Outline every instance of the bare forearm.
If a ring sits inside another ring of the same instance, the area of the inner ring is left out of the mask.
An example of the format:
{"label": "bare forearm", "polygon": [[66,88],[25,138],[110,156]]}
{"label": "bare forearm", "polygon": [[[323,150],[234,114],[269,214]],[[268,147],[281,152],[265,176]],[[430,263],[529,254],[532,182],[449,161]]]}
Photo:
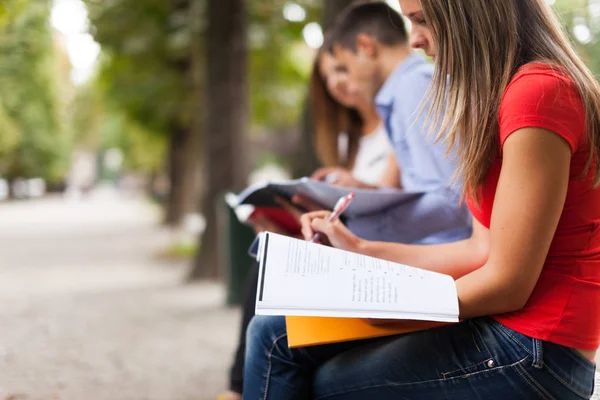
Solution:
{"label": "bare forearm", "polygon": [[386,260],[446,274],[451,276],[457,279],[481,267],[486,261],[487,257],[487,253],[486,249],[477,246],[472,239],[468,239],[459,242],[435,245],[410,245],[393,243],[377,242],[370,242],[366,241],[361,243],[359,253]]}
{"label": "bare forearm", "polygon": [[489,265],[486,265],[481,268],[474,271],[464,276],[456,281],[457,292],[459,300],[460,312],[460,319],[466,319],[489,315],[500,314],[520,310],[525,304],[528,298],[527,294],[531,292],[521,280],[513,278],[509,279],[502,276]]}

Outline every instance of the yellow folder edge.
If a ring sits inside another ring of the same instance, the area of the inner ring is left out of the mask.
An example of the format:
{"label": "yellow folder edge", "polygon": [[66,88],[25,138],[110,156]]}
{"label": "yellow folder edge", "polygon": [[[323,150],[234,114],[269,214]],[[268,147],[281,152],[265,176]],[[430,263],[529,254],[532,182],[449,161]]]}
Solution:
{"label": "yellow folder edge", "polygon": [[398,323],[393,325],[375,326],[364,320],[355,318],[306,317],[286,316],[286,323],[288,338],[288,344],[290,348],[336,343],[340,342],[375,338],[419,331],[447,325],[447,323],[434,322],[428,321],[398,321]]}

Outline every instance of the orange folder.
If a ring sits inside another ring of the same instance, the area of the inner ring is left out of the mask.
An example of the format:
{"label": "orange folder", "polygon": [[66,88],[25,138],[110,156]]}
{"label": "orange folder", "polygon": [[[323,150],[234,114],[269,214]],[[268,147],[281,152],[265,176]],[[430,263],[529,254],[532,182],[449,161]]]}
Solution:
{"label": "orange folder", "polygon": [[375,326],[361,319],[351,318],[309,317],[303,317],[287,316],[286,321],[289,348],[310,346],[365,339],[402,334],[448,325],[447,323],[434,322],[428,321],[413,321],[399,320],[397,324],[384,326]]}

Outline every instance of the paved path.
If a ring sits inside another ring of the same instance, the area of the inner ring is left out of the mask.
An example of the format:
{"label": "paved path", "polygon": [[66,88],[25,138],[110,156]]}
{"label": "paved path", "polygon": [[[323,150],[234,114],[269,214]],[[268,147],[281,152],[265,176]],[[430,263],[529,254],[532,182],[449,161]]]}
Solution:
{"label": "paved path", "polygon": [[214,400],[216,393],[223,388],[237,329],[237,310],[224,308],[224,292],[219,284],[181,285],[186,265],[158,260],[155,253],[169,242],[169,234],[156,228],[157,215],[145,202],[104,199],[80,203],[66,203],[58,198],[27,203],[0,204],[0,396],[1,400]]}

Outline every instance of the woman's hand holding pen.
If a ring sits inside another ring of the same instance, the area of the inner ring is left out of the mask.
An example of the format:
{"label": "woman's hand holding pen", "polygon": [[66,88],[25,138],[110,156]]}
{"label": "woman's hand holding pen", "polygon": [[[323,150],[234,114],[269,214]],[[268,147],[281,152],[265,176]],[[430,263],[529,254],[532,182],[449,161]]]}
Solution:
{"label": "woman's hand holding pen", "polygon": [[302,229],[302,234],[306,240],[311,240],[317,232],[321,233],[333,247],[353,252],[359,253],[364,241],[350,232],[339,219],[329,222],[331,211],[316,211],[302,215],[301,219]]}

